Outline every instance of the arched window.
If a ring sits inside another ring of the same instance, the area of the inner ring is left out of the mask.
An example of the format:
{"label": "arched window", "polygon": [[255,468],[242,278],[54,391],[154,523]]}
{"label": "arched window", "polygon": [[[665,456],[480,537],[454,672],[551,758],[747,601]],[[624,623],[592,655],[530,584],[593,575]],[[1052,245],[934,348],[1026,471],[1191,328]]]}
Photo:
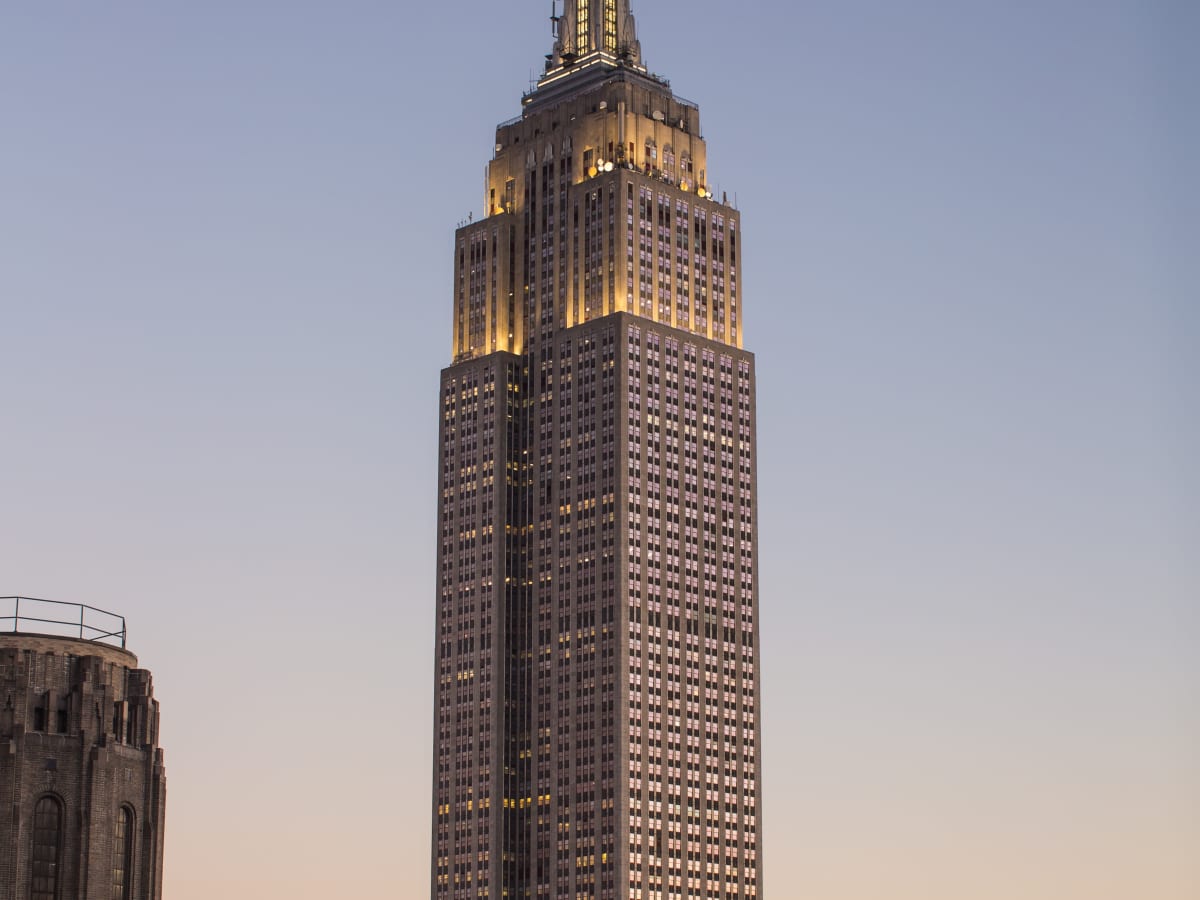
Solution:
{"label": "arched window", "polygon": [[38,800],[34,809],[32,859],[31,900],[58,900],[59,867],[62,833],[62,806],[57,798],[47,795]]}
{"label": "arched window", "polygon": [[119,810],[114,829],[112,883],[111,900],[130,900],[132,895],[133,863],[134,813],[128,806],[122,806]]}

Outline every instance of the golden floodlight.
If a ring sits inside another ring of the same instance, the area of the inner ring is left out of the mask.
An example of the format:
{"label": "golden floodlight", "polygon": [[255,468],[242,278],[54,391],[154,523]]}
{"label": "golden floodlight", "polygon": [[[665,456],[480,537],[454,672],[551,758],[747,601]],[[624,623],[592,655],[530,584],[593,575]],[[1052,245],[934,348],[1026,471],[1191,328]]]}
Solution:
{"label": "golden floodlight", "polygon": [[588,167],[588,173],[589,177],[595,177],[597,174],[597,169],[595,165]]}

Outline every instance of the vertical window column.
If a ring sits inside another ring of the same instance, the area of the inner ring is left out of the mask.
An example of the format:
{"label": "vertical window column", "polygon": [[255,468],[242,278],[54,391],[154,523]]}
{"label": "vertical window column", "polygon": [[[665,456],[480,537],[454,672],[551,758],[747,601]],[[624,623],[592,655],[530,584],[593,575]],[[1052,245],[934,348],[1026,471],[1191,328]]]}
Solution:
{"label": "vertical window column", "polygon": [[33,829],[31,895],[31,900],[58,900],[59,865],[62,834],[62,806],[56,797],[44,796],[37,803],[34,810]]}
{"label": "vertical window column", "polygon": [[576,30],[576,54],[583,55],[591,50],[590,31],[590,10],[591,0],[578,0],[577,5]]}
{"label": "vertical window column", "polygon": [[115,825],[113,847],[113,863],[111,900],[128,900],[132,895],[133,838],[134,834],[132,809],[123,806],[119,811]]}

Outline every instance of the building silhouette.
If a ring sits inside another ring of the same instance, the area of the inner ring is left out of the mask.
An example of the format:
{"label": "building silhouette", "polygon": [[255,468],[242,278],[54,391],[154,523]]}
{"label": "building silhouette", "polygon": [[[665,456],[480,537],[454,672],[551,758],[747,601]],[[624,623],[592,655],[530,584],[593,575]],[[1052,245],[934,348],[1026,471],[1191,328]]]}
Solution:
{"label": "building silhouette", "polygon": [[552,898],[741,900],[762,897],[760,693],[758,639],[754,358],[743,348],[741,226],[738,210],[714,194],[698,108],[645,67],[628,0],[570,0],[553,21],[555,42],[537,86],[522,98],[521,116],[498,126],[485,189],[485,216],[458,229],[455,240],[452,363],[441,375],[438,580],[431,887],[434,900]]}
{"label": "building silhouette", "polygon": [[151,675],[125,647],[124,619],[86,606],[12,597],[0,599],[0,811],[0,900],[159,900],[161,895],[166,782],[162,751],[158,746],[158,702],[154,699]]}

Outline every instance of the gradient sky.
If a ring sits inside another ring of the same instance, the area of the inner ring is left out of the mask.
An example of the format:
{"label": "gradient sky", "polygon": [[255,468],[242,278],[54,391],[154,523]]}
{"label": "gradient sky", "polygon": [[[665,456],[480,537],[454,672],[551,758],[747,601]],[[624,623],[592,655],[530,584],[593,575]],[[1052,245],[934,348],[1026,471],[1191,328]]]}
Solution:
{"label": "gradient sky", "polygon": [[[1200,7],[1188,0],[634,2],[647,63],[700,105],[716,186],[744,213],[747,347],[758,353],[767,900],[1195,900],[1200,894],[1200,238]],[[512,116],[550,44],[547,3],[210,0],[201,3],[7,1],[0,16],[0,591],[87,603],[126,614],[134,650],[156,677],[169,782],[165,895],[172,900],[427,897],[438,371],[449,361],[452,228],[482,205],[482,174],[496,123]]]}

